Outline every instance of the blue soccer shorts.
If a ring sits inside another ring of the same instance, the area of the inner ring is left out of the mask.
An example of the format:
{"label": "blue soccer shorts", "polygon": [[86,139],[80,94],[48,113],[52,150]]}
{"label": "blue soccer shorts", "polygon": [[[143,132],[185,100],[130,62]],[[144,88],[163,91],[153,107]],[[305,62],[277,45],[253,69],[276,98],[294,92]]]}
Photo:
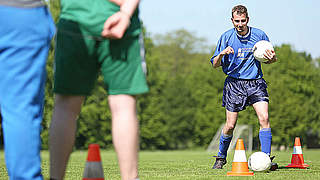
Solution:
{"label": "blue soccer shorts", "polygon": [[54,23],[48,10],[46,7],[26,8],[20,8],[4,6],[0,6],[0,79],[0,110],[2,118],[2,124],[6,165],[10,179],[21,179],[36,180],[43,179],[41,172],[41,160],[40,155],[41,141],[40,137],[44,100],[44,91],[46,76],[46,62],[51,39],[55,32]]}
{"label": "blue soccer shorts", "polygon": [[222,105],[224,107],[229,111],[234,112],[238,112],[243,110],[248,106],[261,101],[269,102],[269,96],[267,90],[267,85],[264,79],[263,78],[250,80],[236,79],[231,77],[227,77],[225,81],[223,92]]}

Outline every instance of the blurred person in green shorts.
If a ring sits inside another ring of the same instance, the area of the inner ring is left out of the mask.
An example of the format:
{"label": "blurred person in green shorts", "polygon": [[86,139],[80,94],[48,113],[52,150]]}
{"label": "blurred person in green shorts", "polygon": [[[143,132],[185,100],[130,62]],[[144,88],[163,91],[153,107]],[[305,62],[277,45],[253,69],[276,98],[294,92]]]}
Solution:
{"label": "blurred person in green shorts", "polygon": [[104,81],[108,96],[109,107],[112,115],[112,131],[113,141],[118,158],[121,176],[123,180],[129,180],[138,179],[138,122],[136,112],[136,100],[135,95],[148,92],[144,70],[142,66],[143,52],[141,40],[141,25],[138,16],[138,8],[139,0],[97,0],[93,1],[83,0],[60,0],[61,4],[61,12],[59,21],[57,25],[58,30],[56,40],[55,69],[54,83],[55,103],[53,115],[50,127],[49,146],[50,144],[50,178],[59,180],[64,178],[67,163],[75,141],[76,121],[81,109],[81,106],[86,96],[90,95],[100,70],[104,78]]}

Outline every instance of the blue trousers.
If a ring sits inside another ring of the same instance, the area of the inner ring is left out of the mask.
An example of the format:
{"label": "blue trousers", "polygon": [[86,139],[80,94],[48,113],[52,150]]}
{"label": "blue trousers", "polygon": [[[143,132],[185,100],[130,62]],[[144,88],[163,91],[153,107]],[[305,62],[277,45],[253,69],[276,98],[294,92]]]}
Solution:
{"label": "blue trousers", "polygon": [[20,8],[4,6],[0,6],[0,103],[0,110],[2,117],[2,123],[6,165],[10,179],[17,180],[15,179],[34,180],[43,179],[41,172],[41,160],[40,156],[41,142],[40,135],[44,101],[44,89],[46,77],[46,72],[45,67],[51,40],[55,32],[55,26],[47,7],[25,8]]}

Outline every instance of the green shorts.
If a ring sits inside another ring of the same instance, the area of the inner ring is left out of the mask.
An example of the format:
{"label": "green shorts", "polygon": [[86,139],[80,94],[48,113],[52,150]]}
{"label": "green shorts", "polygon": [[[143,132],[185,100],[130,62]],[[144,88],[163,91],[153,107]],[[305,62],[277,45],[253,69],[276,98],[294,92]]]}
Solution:
{"label": "green shorts", "polygon": [[91,36],[87,34],[85,29],[81,28],[77,23],[61,18],[57,26],[58,30],[56,38],[55,61],[54,86],[54,92],[58,94],[73,95],[89,95],[93,88],[100,72],[104,78],[104,81],[107,92],[111,95],[124,94],[128,94],[132,95],[144,93],[148,91],[145,74],[142,68],[142,59],[141,48],[143,48],[139,40],[140,39],[139,35],[127,36],[119,40],[109,40],[101,37]]}

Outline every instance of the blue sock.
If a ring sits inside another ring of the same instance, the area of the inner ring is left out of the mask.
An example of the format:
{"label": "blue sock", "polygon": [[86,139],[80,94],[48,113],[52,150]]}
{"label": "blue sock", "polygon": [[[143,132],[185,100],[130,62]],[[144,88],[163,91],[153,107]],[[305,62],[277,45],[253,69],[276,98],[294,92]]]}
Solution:
{"label": "blue sock", "polygon": [[271,145],[272,137],[271,128],[264,128],[259,131],[259,136],[261,147],[261,151],[269,155],[270,157],[271,149]]}
{"label": "blue sock", "polygon": [[231,135],[227,135],[222,132],[220,138],[219,149],[218,156],[224,158],[228,157],[227,156],[227,152],[231,141],[233,136]]}

